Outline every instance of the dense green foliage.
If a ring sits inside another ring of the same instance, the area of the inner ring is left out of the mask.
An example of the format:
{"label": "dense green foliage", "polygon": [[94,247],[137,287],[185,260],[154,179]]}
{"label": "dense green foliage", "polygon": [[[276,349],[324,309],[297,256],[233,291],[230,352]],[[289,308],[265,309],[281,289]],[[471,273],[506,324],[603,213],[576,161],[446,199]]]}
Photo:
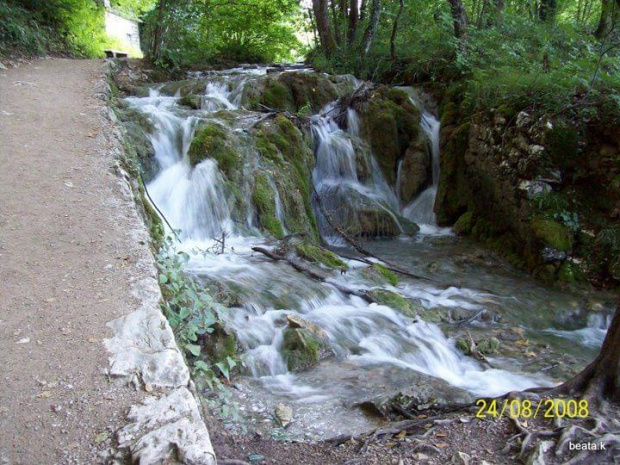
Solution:
{"label": "dense green foliage", "polygon": [[[103,50],[107,48],[121,48],[117,41],[106,36],[104,20],[105,9],[101,3],[90,0],[0,0],[0,56],[38,56],[50,53],[94,58],[103,56]],[[150,6],[150,0],[116,0],[113,4],[121,11],[135,16]]]}
{"label": "dense green foliage", "polygon": [[[456,37],[449,2],[445,0],[422,1],[406,0],[394,35],[394,24],[398,15],[399,3],[379,1],[381,12],[375,35],[367,54],[361,53],[363,35],[369,23],[370,11],[360,16],[353,42],[339,40],[336,52],[328,54],[318,39],[311,59],[317,68],[335,72],[355,72],[362,77],[393,83],[437,82],[459,96],[465,109],[472,110],[509,103],[521,109],[530,106],[556,111],[577,99],[583,99],[585,104],[599,102],[611,95],[617,108],[617,90],[620,86],[617,36],[614,31],[597,39],[594,35],[601,15],[601,2],[597,0],[567,0],[559,3],[553,16],[543,20],[535,5],[542,3],[523,0],[506,1],[503,9],[498,12],[492,10],[497,3],[486,0],[463,0],[467,21],[466,36]],[[347,25],[341,20],[335,22],[330,14],[330,25],[335,37],[342,37]],[[366,10],[370,9],[371,1],[366,1]],[[389,46],[393,36],[394,50]]]}
{"label": "dense green foliage", "polygon": [[232,1],[226,0],[160,0],[156,8],[148,13],[144,18],[143,44],[149,56],[158,64],[169,66],[191,66],[218,59],[248,62],[266,62],[291,58],[301,46],[295,34],[295,23],[298,19],[299,6],[295,0]]}

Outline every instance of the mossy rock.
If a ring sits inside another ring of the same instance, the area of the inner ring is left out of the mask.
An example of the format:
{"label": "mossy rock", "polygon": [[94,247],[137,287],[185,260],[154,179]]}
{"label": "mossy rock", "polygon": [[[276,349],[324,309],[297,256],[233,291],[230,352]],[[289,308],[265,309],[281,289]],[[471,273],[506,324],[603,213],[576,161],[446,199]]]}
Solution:
{"label": "mossy rock", "polygon": [[168,82],[159,88],[159,92],[163,95],[174,96],[178,95],[184,97],[190,94],[203,95],[206,88],[206,81],[188,80],[182,80],[180,81],[174,81]]}
{"label": "mossy rock", "polygon": [[394,89],[390,90],[382,85],[360,111],[361,118],[363,122],[362,127],[363,136],[369,143],[386,179],[391,184],[395,183],[397,161],[404,156],[411,143],[416,139],[420,130],[420,112],[410,101],[402,96],[402,91],[398,92]]}
{"label": "mossy rock", "polygon": [[472,344],[471,340],[464,338],[458,338],[456,342],[456,347],[464,354],[470,356],[475,354],[490,355],[498,353],[501,344],[499,340],[494,337],[482,339]]}
{"label": "mossy rock", "polygon": [[225,362],[229,358],[236,359],[239,348],[238,339],[236,334],[232,329],[225,327],[220,323],[216,323],[213,328],[213,332],[200,336],[204,354],[211,363]]}
{"label": "mossy rock", "polygon": [[264,90],[260,99],[261,104],[273,110],[280,111],[286,111],[295,112],[296,109],[291,91],[284,85],[276,79],[268,79],[265,84]]}
{"label": "mossy rock", "polygon": [[532,219],[531,224],[533,233],[535,237],[547,245],[557,250],[565,252],[570,250],[572,243],[572,236],[568,227],[556,221],[539,216]]}
{"label": "mossy rock", "polygon": [[221,172],[229,179],[233,179],[235,172],[239,169],[240,159],[225,128],[217,123],[208,123],[201,128],[197,130],[188,152],[189,161],[191,166],[195,166],[207,158],[215,159]]}
{"label": "mossy rock", "polygon": [[454,232],[459,235],[466,235],[472,232],[473,222],[473,212],[468,211],[462,215],[456,222],[453,227]]}
{"label": "mossy rock", "polygon": [[369,292],[370,297],[374,299],[378,304],[385,305],[397,311],[407,317],[416,319],[422,309],[410,300],[403,297],[399,294],[391,291],[380,289],[376,289]]}
{"label": "mossy rock", "polygon": [[344,270],[348,270],[348,265],[343,261],[334,253],[319,246],[314,245],[307,242],[304,242],[297,245],[295,249],[298,255],[308,261],[315,263],[319,263],[329,268]]}
{"label": "mossy rock", "polygon": [[254,188],[252,194],[252,200],[257,209],[259,222],[261,227],[275,237],[279,239],[284,236],[284,232],[282,224],[276,215],[276,201],[274,191],[266,176],[261,173],[256,173]]}
{"label": "mossy rock", "polygon": [[179,99],[179,105],[187,106],[188,107],[195,110],[199,110],[201,108],[202,104],[202,98],[201,96],[189,94]]}
{"label": "mossy rock", "polygon": [[265,165],[269,166],[279,193],[284,212],[284,220],[287,230],[292,233],[308,232],[313,240],[318,240],[318,233],[314,211],[311,202],[312,180],[312,170],[314,166],[314,156],[308,141],[298,128],[282,115],[278,115],[273,121],[267,121],[260,125],[253,131],[254,143]]}
{"label": "mossy rock", "polygon": [[560,267],[558,271],[557,276],[558,281],[569,284],[576,284],[581,283],[587,281],[587,276],[581,269],[578,265],[569,261],[565,261]]}
{"label": "mossy rock", "polygon": [[384,266],[379,264],[374,264],[361,270],[361,274],[366,278],[378,284],[385,284],[387,283],[395,287],[398,283],[398,279],[396,275],[390,270]]}
{"label": "mossy rock", "polygon": [[318,364],[321,360],[330,356],[332,352],[326,341],[321,339],[307,329],[287,327],[284,331],[281,352],[289,371],[294,372],[298,372],[306,370]]}

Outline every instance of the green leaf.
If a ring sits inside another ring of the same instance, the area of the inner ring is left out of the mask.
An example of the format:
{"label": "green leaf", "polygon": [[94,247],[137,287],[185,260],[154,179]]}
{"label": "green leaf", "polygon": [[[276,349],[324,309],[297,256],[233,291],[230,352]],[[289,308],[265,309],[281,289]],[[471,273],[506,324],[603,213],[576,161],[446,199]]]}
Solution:
{"label": "green leaf", "polygon": [[221,372],[223,376],[227,379],[230,379],[230,373],[228,367],[221,362],[219,362],[214,365],[221,371]]}
{"label": "green leaf", "polygon": [[200,355],[201,351],[201,345],[191,344],[187,343],[189,344],[185,344],[185,347],[193,356],[197,357]]}
{"label": "green leaf", "polygon": [[168,277],[164,274],[160,274],[159,278],[159,282],[160,284],[164,284],[168,282]]}

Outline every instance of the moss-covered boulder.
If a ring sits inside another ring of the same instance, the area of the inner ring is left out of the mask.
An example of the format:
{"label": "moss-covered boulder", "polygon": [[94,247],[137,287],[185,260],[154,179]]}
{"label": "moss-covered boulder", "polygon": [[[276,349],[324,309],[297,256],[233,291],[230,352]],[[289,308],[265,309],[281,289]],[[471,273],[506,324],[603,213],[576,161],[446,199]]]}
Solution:
{"label": "moss-covered boulder", "polygon": [[256,148],[260,156],[262,166],[270,171],[279,194],[283,209],[285,228],[291,233],[307,232],[313,240],[318,240],[318,235],[314,211],[311,203],[312,181],[312,170],[314,166],[314,157],[309,141],[304,134],[283,115],[279,115],[275,118],[264,122],[254,129],[252,134]]}
{"label": "moss-covered boulder", "polygon": [[229,357],[235,359],[238,353],[239,347],[237,335],[232,329],[224,326],[220,323],[214,324],[214,331],[200,336],[200,340],[204,354],[211,363],[225,362]]}
{"label": "moss-covered boulder", "polygon": [[321,247],[307,242],[304,242],[297,244],[295,248],[297,255],[304,259],[314,263],[318,263],[328,268],[344,270],[348,269],[348,265],[332,252]]}
{"label": "moss-covered boulder", "polygon": [[348,91],[352,91],[350,81],[343,78],[332,78],[320,73],[289,71],[277,74],[268,74],[258,79],[248,82],[244,88],[242,98],[242,105],[249,109],[258,110],[265,107],[278,111],[286,111],[294,113],[303,112],[316,113],[329,102],[338,98]]}
{"label": "moss-covered boulder", "polygon": [[416,319],[420,313],[423,312],[423,308],[412,301],[403,297],[399,294],[391,291],[380,289],[376,289],[369,292],[370,297],[378,303],[382,305],[385,305],[397,311],[407,317]]}
{"label": "moss-covered boulder", "polygon": [[466,235],[472,232],[473,225],[473,214],[470,210],[461,215],[456,222],[453,227],[453,231],[457,234],[462,235]]}
{"label": "moss-covered boulder", "polygon": [[163,95],[184,97],[190,94],[199,95],[204,94],[206,87],[206,82],[202,80],[193,80],[189,80],[171,81],[159,86],[159,92]]}
{"label": "moss-covered boulder", "polygon": [[276,212],[276,204],[275,193],[273,188],[265,175],[261,173],[257,173],[255,177],[255,182],[252,194],[252,201],[257,210],[258,216],[258,220],[260,227],[278,239],[284,237],[284,231],[281,222],[277,217]]}
{"label": "moss-covered boulder", "polygon": [[234,174],[240,167],[240,157],[235,148],[233,140],[224,126],[218,123],[210,122],[203,125],[197,130],[188,151],[188,155],[191,166],[195,166],[207,158],[211,158],[217,161],[219,170],[230,180],[235,178]]}
{"label": "moss-covered boulder", "polygon": [[402,160],[399,191],[400,198],[404,204],[408,204],[417,197],[420,192],[432,182],[431,155],[428,149],[428,140],[424,133],[420,132],[415,140],[411,142],[410,146],[407,150]]}
{"label": "moss-covered boulder", "polygon": [[179,105],[186,106],[192,109],[197,110],[201,108],[202,104],[202,97],[198,95],[189,94],[179,99]]}
{"label": "moss-covered boulder", "polygon": [[379,264],[374,264],[362,269],[360,273],[365,278],[371,281],[376,284],[381,285],[389,284],[395,287],[398,283],[398,278],[395,273],[390,270],[384,266]]}
{"label": "moss-covered boulder", "polygon": [[370,145],[386,179],[393,185],[396,180],[397,161],[403,158],[406,152],[419,135],[420,129],[420,112],[411,102],[407,93],[401,90],[381,86],[373,92],[369,100],[362,105],[359,111],[362,122],[362,135]]}
{"label": "moss-covered boulder", "polygon": [[565,225],[553,220],[542,217],[536,217],[531,220],[531,225],[534,236],[545,244],[559,251],[565,252],[571,249],[572,242],[572,236],[569,228]]}
{"label": "moss-covered boulder", "polygon": [[326,341],[322,339],[308,329],[287,327],[284,331],[281,352],[283,357],[287,364],[289,371],[294,372],[304,371],[316,365],[323,359],[332,355],[332,351]]}

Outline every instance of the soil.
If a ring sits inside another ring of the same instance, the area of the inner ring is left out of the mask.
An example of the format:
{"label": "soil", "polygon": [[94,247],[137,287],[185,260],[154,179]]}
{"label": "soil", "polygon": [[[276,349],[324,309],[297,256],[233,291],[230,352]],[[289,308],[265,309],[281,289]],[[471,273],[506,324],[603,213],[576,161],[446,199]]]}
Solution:
{"label": "soil", "polygon": [[137,308],[140,302],[130,293],[130,283],[137,277],[133,259],[148,246],[135,243],[131,236],[134,225],[130,224],[117,176],[113,174],[114,158],[102,124],[105,103],[95,98],[94,89],[104,70],[102,61],[47,59],[0,71],[0,361],[2,381],[0,392],[0,462],[13,464],[96,463],[101,461],[98,454],[110,446],[116,430],[125,424],[126,412],[139,396],[134,389],[112,382],[103,374],[109,362],[102,340],[112,335],[105,323]]}

